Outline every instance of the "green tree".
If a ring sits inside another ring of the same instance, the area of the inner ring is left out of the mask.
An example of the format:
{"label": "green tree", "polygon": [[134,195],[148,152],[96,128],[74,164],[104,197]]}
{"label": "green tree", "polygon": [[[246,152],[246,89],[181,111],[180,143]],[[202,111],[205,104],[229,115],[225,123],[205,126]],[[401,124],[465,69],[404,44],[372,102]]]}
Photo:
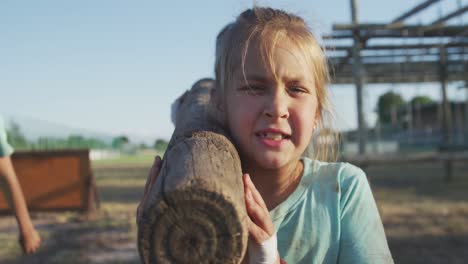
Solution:
{"label": "green tree", "polygon": [[38,149],[67,149],[88,148],[93,149],[102,148],[106,148],[109,146],[105,142],[99,139],[91,138],[86,138],[80,135],[70,135],[67,139],[62,138],[46,137],[42,137],[38,138],[36,142],[30,146],[33,148]]}
{"label": "green tree", "polygon": [[144,150],[144,149],[148,149],[148,146],[144,143],[140,143],[138,146],[138,148]]}
{"label": "green tree", "polygon": [[53,148],[54,142],[54,140],[56,144],[56,142],[53,138],[43,137],[39,137],[36,142],[35,147],[35,148],[40,149],[49,149]]}
{"label": "green tree", "polygon": [[129,143],[129,140],[127,136],[123,135],[121,136],[119,136],[113,139],[112,144],[112,148],[117,149],[121,149],[125,144]]}
{"label": "green tree", "polygon": [[90,139],[86,139],[86,145],[88,148],[95,149],[99,149],[108,148],[108,144],[102,140],[101,139],[93,138],[88,138]]}
{"label": "green tree", "polygon": [[381,95],[378,100],[377,107],[379,119],[381,123],[386,124],[390,123],[392,120],[392,115],[396,115],[398,109],[406,104],[405,103],[405,102],[401,95],[397,93],[390,91]]}
{"label": "green tree", "polygon": [[428,96],[414,96],[410,101],[410,103],[413,108],[417,105],[421,106],[424,105],[434,103],[434,100]]}
{"label": "green tree", "polygon": [[19,149],[29,148],[29,143],[24,135],[21,130],[19,124],[11,120],[9,130],[8,128],[7,132],[8,141],[14,148]]}
{"label": "green tree", "polygon": [[156,139],[155,143],[154,144],[154,149],[158,151],[163,152],[167,149],[168,143],[166,140],[162,139]]}
{"label": "green tree", "polygon": [[80,135],[70,135],[67,140],[67,143],[68,147],[73,148],[84,148],[88,147],[86,143],[86,141],[84,137]]}

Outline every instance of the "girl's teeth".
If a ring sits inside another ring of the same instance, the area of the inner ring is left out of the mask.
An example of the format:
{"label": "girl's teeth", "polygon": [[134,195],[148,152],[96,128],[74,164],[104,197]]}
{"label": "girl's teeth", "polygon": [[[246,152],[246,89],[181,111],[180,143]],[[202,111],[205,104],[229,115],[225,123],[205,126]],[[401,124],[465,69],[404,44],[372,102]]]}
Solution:
{"label": "girl's teeth", "polygon": [[283,138],[282,134],[272,133],[264,133],[263,136],[269,139],[274,140],[281,140]]}

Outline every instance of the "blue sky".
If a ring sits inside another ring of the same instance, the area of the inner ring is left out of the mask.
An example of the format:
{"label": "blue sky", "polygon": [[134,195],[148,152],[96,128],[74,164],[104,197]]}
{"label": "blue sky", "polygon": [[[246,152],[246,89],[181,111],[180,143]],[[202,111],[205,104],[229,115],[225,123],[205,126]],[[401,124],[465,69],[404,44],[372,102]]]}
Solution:
{"label": "blue sky", "polygon": [[[199,1],[122,1],[118,0],[38,1],[0,1],[0,113],[6,116],[17,115],[26,116],[74,127],[112,134],[132,134],[149,137],[169,139],[173,129],[169,116],[170,105],[175,98],[200,78],[213,76],[214,46],[215,37],[219,30],[243,10],[252,6],[252,1],[217,0]],[[346,23],[350,21],[349,0],[302,1],[256,1],[258,5],[265,5],[285,9],[303,16],[317,33],[330,33],[332,23]],[[363,22],[387,22],[423,0],[357,0],[359,7],[359,19]],[[366,109],[370,121],[378,95],[391,89],[402,92],[407,99],[418,94],[425,94],[437,99],[440,93],[439,84],[389,85],[367,86],[365,95]],[[337,128],[350,129],[356,127],[355,92],[352,86],[331,86],[338,115]],[[441,4],[437,4],[423,15],[417,16],[408,22],[428,22],[456,8],[457,0],[443,0]],[[448,95],[452,98],[465,98],[465,93],[452,85]],[[466,14],[463,23],[468,21]],[[457,20],[451,23],[461,23]]]}

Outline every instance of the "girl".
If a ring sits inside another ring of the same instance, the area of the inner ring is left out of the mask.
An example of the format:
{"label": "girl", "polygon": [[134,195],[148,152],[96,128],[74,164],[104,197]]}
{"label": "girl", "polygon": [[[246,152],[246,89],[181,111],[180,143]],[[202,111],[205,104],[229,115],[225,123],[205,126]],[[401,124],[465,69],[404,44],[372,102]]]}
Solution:
{"label": "girl", "polygon": [[5,197],[13,211],[14,209],[20,232],[19,241],[25,254],[30,254],[35,252],[40,245],[41,241],[39,234],[34,227],[32,223],[28,212],[26,203],[19,183],[12,164],[10,156],[14,149],[7,143],[7,135],[4,126],[2,117],[0,115],[0,186],[4,190]]}
{"label": "girl", "polygon": [[[283,11],[269,8],[256,7],[245,11],[232,23],[226,26],[217,37],[215,70],[216,80],[216,103],[240,155],[242,164],[246,207],[250,218],[249,229],[250,238],[247,263],[277,263],[285,261],[289,263],[393,263],[387,244],[381,220],[364,172],[351,164],[325,162],[332,156],[330,151],[332,144],[329,139],[314,144],[314,158],[301,157],[317,131],[325,131],[326,118],[331,116],[331,107],[326,86],[329,80],[326,58],[320,46],[301,18]],[[159,172],[160,160],[158,156],[147,183],[150,187]]]}

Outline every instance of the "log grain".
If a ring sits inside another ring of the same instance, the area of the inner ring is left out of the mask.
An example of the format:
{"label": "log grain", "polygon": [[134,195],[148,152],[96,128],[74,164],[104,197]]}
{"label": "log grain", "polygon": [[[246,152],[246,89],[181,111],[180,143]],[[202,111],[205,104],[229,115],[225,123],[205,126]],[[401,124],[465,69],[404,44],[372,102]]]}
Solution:
{"label": "log grain", "polygon": [[215,81],[208,79],[201,79],[183,97],[177,113],[175,129],[164,156],[159,175],[151,190],[138,227],[138,248],[142,263],[240,263],[246,251],[248,235],[240,159],[236,150],[226,133],[211,101]]}

